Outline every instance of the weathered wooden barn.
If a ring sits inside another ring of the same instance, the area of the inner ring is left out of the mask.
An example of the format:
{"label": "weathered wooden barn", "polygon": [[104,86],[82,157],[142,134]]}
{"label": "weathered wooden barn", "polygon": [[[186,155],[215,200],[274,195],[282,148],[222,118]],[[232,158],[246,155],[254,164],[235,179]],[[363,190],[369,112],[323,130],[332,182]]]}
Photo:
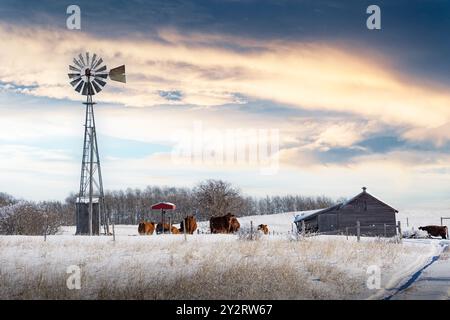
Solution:
{"label": "weathered wooden barn", "polygon": [[395,215],[398,211],[367,192],[364,186],[363,191],[351,199],[328,208],[297,215],[294,222],[296,223],[299,232],[303,231],[303,225],[305,228],[305,232],[315,232],[331,234],[342,234],[357,235],[357,226],[358,220],[360,225],[360,235],[365,236],[382,236],[391,237],[397,235],[396,220]]}

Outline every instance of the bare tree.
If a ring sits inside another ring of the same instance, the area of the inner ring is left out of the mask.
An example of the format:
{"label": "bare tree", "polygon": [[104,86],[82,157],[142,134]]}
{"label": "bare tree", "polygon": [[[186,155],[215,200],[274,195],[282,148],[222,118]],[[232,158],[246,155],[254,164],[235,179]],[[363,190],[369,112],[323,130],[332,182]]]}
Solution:
{"label": "bare tree", "polygon": [[224,215],[229,212],[239,215],[244,204],[244,200],[239,189],[234,187],[230,183],[219,180],[208,180],[201,183],[193,189],[198,208],[201,210],[203,218],[207,218],[214,216]]}
{"label": "bare tree", "polygon": [[58,230],[62,222],[60,213],[61,209],[57,204],[45,202],[37,203],[22,201],[6,206],[0,207],[0,234],[15,235],[43,235],[45,231],[48,234],[55,234]]}

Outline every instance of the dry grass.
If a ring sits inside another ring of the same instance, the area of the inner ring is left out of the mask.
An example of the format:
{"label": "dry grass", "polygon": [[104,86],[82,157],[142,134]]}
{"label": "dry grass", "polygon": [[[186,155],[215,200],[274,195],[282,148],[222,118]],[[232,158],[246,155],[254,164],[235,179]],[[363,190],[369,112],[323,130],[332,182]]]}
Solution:
{"label": "dry grass", "polygon": [[[176,241],[163,241],[158,238],[119,238],[115,244],[98,238],[94,240],[76,237],[59,241],[57,237],[52,238],[46,243],[33,238],[8,239],[0,237],[0,299],[341,299],[362,298],[369,295],[365,286],[367,266],[378,264],[386,276],[406,264],[417,254],[419,249],[382,241],[375,241],[358,243],[341,239],[306,239],[299,241],[290,241],[286,239],[263,239],[259,241],[241,241],[225,236],[191,236],[186,243],[179,236]],[[66,286],[66,267],[73,264],[80,266],[82,270],[82,290],[68,290]]]}

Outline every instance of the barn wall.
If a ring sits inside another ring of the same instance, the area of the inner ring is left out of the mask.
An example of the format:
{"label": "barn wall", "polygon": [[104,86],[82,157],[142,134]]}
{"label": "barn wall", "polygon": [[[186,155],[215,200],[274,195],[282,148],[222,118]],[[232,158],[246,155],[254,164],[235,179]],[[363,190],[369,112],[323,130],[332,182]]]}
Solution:
{"label": "barn wall", "polygon": [[333,231],[339,228],[338,223],[337,216],[338,216],[336,212],[331,212],[333,213],[326,213],[318,215],[318,218],[319,232],[322,232]]}
{"label": "barn wall", "polygon": [[[317,216],[305,220],[305,226],[306,232],[317,232],[318,230],[318,220]],[[302,223],[301,221],[297,223],[297,227],[299,232],[302,232]]]}
{"label": "barn wall", "polygon": [[[345,233],[347,229],[350,235],[355,235],[357,232],[356,226],[358,220],[361,226],[361,235],[374,236],[384,236],[386,230],[386,235],[389,237],[396,235],[396,221],[395,212],[390,207],[368,194],[364,193],[340,209],[336,209],[319,214],[317,217],[318,228],[319,232],[330,232]],[[387,225],[385,230],[384,223]]]}
{"label": "barn wall", "polygon": [[396,224],[395,212],[388,206],[368,194],[362,194],[357,198],[345,206],[345,207],[338,211],[339,228],[349,228],[350,233],[356,233],[356,222],[360,220],[361,228],[361,235],[384,235],[384,224],[387,224],[387,236],[394,236],[396,233],[395,223]]}
{"label": "barn wall", "polygon": [[[395,210],[367,193],[362,193],[342,208],[331,208],[322,213],[312,216],[305,220],[306,232],[327,232],[331,234],[344,234],[347,230],[349,235],[356,235],[357,231],[356,225],[359,220],[361,228],[361,235],[370,236],[386,236],[391,237],[397,235]],[[298,221],[297,226],[300,233],[302,223]]]}

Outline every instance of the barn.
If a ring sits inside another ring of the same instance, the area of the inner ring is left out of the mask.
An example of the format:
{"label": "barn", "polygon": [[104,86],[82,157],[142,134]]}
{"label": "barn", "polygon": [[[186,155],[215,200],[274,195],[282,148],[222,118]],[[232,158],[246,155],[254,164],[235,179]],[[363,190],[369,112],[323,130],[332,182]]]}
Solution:
{"label": "barn", "polygon": [[396,220],[396,216],[397,210],[368,193],[366,187],[363,187],[361,193],[347,201],[322,210],[312,211],[302,214],[297,215],[294,221],[296,224],[299,232],[302,232],[304,227],[306,233],[316,232],[330,234],[343,234],[356,235],[358,220],[360,227],[360,235],[365,236],[382,236],[391,237],[397,235]]}

